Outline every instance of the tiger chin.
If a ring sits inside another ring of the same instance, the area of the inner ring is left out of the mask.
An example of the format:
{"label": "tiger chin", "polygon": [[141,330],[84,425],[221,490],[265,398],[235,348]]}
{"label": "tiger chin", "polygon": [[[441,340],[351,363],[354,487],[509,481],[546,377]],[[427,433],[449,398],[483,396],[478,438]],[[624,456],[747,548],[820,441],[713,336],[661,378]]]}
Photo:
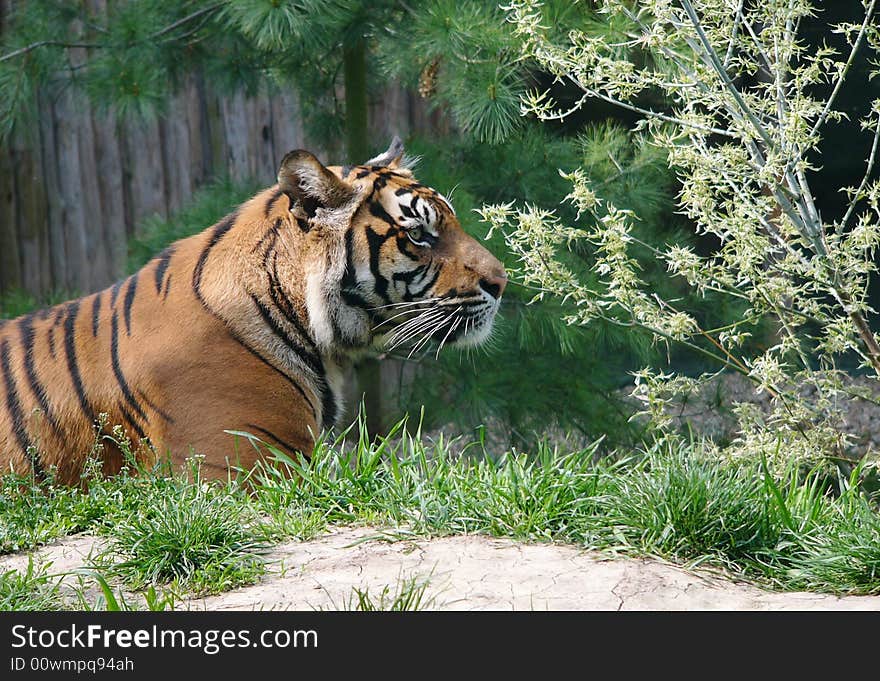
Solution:
{"label": "tiger chin", "polygon": [[[201,472],[207,478],[225,478],[231,470],[250,469],[261,455],[254,447],[244,446],[225,431],[247,431],[293,457],[310,455],[316,434],[334,425],[339,418],[344,366],[365,353],[477,344],[488,338],[508,278],[501,263],[463,230],[449,201],[436,191],[419,183],[402,161],[405,149],[396,136],[387,151],[359,166],[324,166],[307,150],[290,151],[282,160],[277,182],[201,233],[174,243],[136,273],[101,292],[0,324],[0,469],[42,478],[51,472],[58,483],[78,484],[87,456],[103,423],[121,425],[145,465],[166,452],[178,466],[193,453],[202,455]],[[123,466],[123,454],[111,438],[103,438],[103,473],[117,473]]]}

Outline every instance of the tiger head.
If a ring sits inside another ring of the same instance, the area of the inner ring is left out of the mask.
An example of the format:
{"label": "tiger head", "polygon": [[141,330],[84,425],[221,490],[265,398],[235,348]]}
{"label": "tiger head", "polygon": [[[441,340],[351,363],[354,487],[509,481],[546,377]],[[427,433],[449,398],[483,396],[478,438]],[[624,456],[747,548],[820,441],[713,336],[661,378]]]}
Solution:
{"label": "tiger head", "polygon": [[318,231],[323,260],[319,282],[309,287],[307,302],[312,330],[320,346],[352,349],[365,348],[382,351],[401,347],[416,350],[433,340],[443,345],[477,345],[488,338],[508,279],[504,267],[485,247],[463,230],[450,202],[439,192],[418,182],[403,162],[404,146],[396,136],[387,151],[359,166],[323,166],[313,154],[299,149],[285,156],[279,172],[279,189],[290,197],[290,212],[303,231]]}

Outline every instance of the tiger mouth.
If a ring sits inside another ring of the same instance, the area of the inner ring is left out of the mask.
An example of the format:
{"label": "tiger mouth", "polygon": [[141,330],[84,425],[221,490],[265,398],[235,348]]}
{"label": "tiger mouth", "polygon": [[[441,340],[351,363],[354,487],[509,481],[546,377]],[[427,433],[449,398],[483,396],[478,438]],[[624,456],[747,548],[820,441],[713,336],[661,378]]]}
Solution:
{"label": "tiger mouth", "polygon": [[436,346],[436,357],[445,346],[467,347],[480,345],[491,335],[493,324],[500,303],[498,299],[487,300],[483,298],[465,300],[435,299],[396,304],[392,309],[401,308],[373,328],[387,352],[399,349],[408,350],[410,356],[428,347],[431,342]]}

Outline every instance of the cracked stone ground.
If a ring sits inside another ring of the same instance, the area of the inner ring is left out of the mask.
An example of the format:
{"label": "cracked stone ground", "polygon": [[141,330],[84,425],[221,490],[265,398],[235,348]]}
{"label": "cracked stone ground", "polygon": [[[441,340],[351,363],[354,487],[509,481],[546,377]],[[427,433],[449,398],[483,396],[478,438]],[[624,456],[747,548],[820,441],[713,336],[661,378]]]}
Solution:
{"label": "cracked stone ground", "polygon": [[[566,545],[543,543],[524,543],[481,536],[455,536],[429,539],[404,537],[377,528],[337,528],[313,541],[280,543],[268,555],[269,569],[259,584],[214,596],[178,602],[177,609],[238,610],[292,610],[341,609],[354,600],[354,589],[369,590],[374,602],[386,586],[392,593],[405,581],[428,582],[423,600],[429,609],[478,610],[880,610],[880,597],[770,592],[711,573],[687,570],[655,559],[612,558]],[[52,562],[51,572],[60,573],[85,565],[90,553],[96,551],[98,539],[88,535],[70,537],[34,552],[36,559]],[[28,555],[20,554],[0,558],[0,570],[27,568]]]}

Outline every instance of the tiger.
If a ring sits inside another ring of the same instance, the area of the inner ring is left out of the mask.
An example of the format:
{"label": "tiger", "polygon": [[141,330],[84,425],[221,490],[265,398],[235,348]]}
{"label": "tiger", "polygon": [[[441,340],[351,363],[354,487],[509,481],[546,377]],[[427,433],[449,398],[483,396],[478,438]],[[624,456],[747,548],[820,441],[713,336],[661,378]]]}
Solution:
{"label": "tiger", "polygon": [[284,155],[275,183],[202,232],[173,243],[136,272],[102,291],[0,323],[0,470],[75,485],[96,442],[104,476],[116,474],[127,464],[118,434],[137,444],[137,457],[143,464],[162,451],[177,467],[198,454],[202,478],[217,479],[251,468],[265,456],[263,447],[242,447],[233,433],[247,433],[289,457],[309,460],[317,434],[338,424],[346,370],[355,361],[398,347],[479,345],[490,336],[508,278],[503,264],[462,227],[448,198],[417,181],[397,135],[386,151],[360,165],[324,166],[313,153],[299,148]]}

